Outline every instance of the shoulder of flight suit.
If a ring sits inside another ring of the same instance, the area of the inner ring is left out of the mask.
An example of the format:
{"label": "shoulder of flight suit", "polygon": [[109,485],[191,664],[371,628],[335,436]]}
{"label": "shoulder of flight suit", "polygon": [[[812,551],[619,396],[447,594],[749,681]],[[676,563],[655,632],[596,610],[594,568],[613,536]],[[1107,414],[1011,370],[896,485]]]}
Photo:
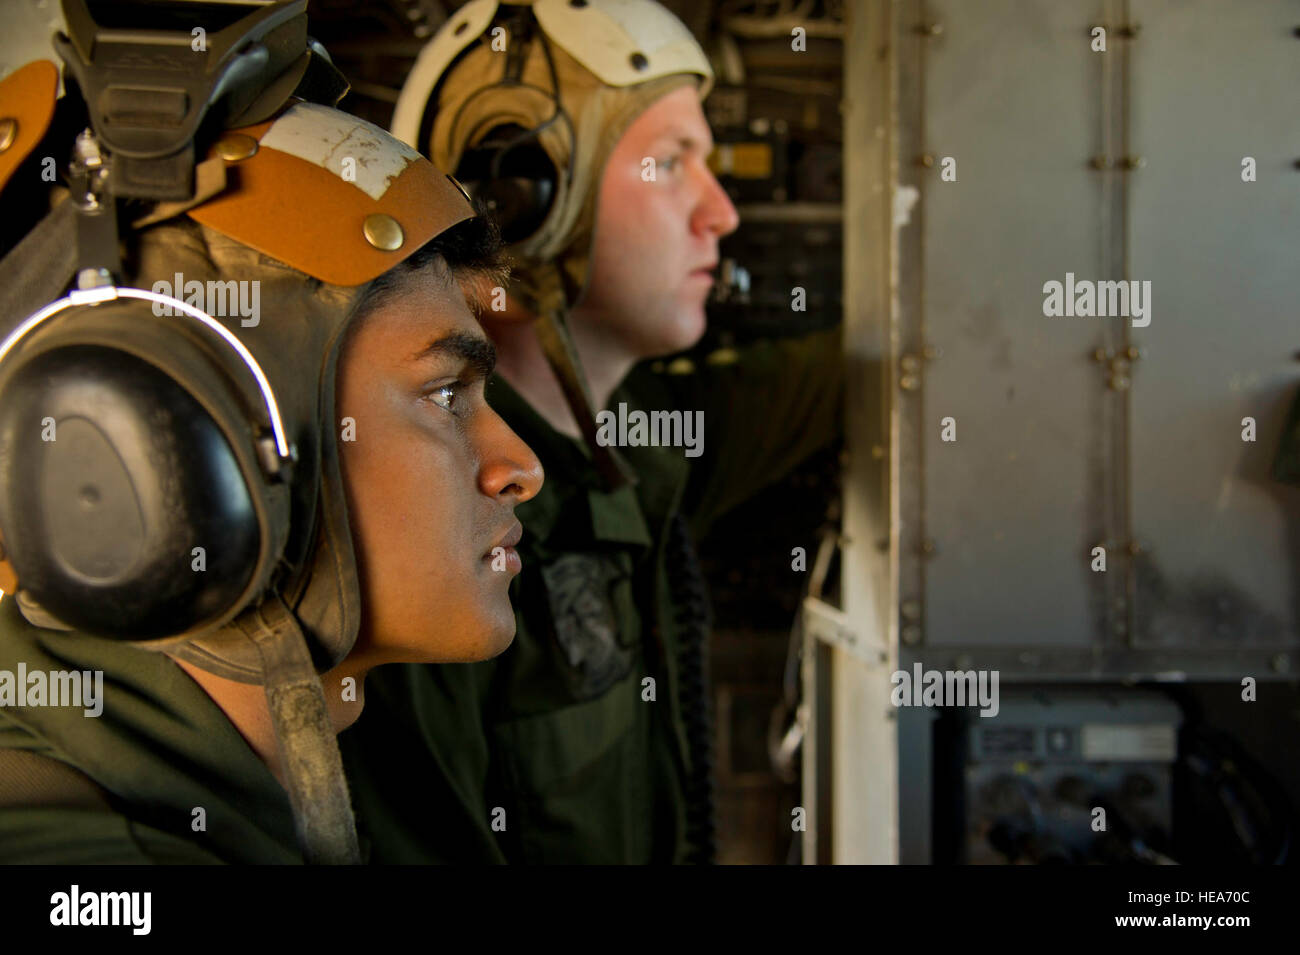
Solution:
{"label": "shoulder of flight suit", "polygon": [[737,349],[737,361],[722,365],[701,364],[689,375],[654,375],[641,365],[628,385],[649,397],[657,391],[670,396],[675,407],[703,412],[704,438],[702,453],[692,461],[691,474],[683,505],[699,538],[718,517],[794,469],[806,457],[829,444],[842,432],[844,379],[841,330],[839,326],[804,336],[759,341]]}
{"label": "shoulder of flight suit", "polygon": [[220,859],[190,842],[141,824],[114,810],[107,794],[86,776],[65,763],[26,749],[0,747],[0,864],[219,864]]}
{"label": "shoulder of flight suit", "polygon": [[166,864],[211,865],[222,864],[222,860],[191,842],[134,821],[116,812],[83,808],[10,807],[0,810],[0,864],[85,865],[118,864]]}
{"label": "shoulder of flight suit", "polygon": [[[301,864],[288,795],[219,708],[195,682],[164,655],[73,632],[56,632],[28,624],[11,598],[0,599],[0,671],[100,673],[99,714],[88,716],[85,705],[31,705],[0,708],[0,751],[25,751],[36,770],[25,778],[0,781],[0,842],[7,860],[109,858],[122,861],[219,860],[234,863]],[[205,826],[195,830],[196,809],[202,809]],[[24,859],[19,853],[30,848],[36,858]],[[11,754],[0,765],[16,766]]]}

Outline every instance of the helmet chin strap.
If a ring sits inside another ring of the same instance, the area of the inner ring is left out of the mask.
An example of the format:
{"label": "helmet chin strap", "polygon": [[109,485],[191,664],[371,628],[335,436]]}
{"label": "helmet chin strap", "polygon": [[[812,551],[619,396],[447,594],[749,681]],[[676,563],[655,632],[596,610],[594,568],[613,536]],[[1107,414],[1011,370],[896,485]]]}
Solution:
{"label": "helmet chin strap", "polygon": [[321,685],[299,624],[278,594],[271,594],[258,606],[240,615],[234,622],[258,650],[263,664],[265,692],[299,842],[308,864],[359,864],[360,855],[354,817],[338,744]]}
{"label": "helmet chin strap", "polygon": [[528,307],[538,316],[535,326],[535,332],[593,457],[594,461],[609,490],[637,482],[634,473],[616,449],[598,443],[594,405],[580,359],[564,320],[565,302],[558,266],[549,265],[530,271],[530,281],[521,282],[520,287]]}

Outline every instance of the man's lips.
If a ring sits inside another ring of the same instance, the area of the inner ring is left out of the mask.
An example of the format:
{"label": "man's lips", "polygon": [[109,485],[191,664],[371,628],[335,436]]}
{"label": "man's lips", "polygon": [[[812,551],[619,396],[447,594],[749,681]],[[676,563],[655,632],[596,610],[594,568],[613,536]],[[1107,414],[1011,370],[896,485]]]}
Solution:
{"label": "man's lips", "polygon": [[[482,559],[489,563],[494,571],[507,571],[512,576],[522,571],[522,560],[514,546],[521,540],[523,532],[522,525],[516,520]],[[499,557],[504,560],[504,567],[497,563]]]}
{"label": "man's lips", "polygon": [[493,556],[492,553],[497,547],[508,548],[512,548],[520,542],[523,534],[523,529],[521,523],[516,520],[497,542],[489,551],[485,556],[489,558]]}

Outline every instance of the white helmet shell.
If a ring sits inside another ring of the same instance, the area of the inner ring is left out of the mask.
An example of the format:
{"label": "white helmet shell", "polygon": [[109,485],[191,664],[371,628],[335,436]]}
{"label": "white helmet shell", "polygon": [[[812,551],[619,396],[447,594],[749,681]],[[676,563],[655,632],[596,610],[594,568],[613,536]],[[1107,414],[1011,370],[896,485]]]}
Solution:
{"label": "white helmet shell", "polygon": [[654,0],[590,0],[578,7],[565,0],[539,0],[530,4],[502,4],[495,0],[472,0],[448,20],[422,51],[401,92],[392,121],[392,134],[418,149],[421,124],[440,80],[462,51],[486,32],[500,6],[531,5],[537,20],[547,37],[608,86],[625,87],[679,73],[693,73],[701,77],[700,98],[707,95],[713,83],[713,72],[705,54],[683,22]]}
{"label": "white helmet shell", "polygon": [[533,7],[539,24],[556,43],[607,85],[621,87],[679,73],[695,73],[701,76],[700,98],[707,96],[713,82],[713,72],[696,39],[677,17],[654,0],[589,0],[584,6],[574,6],[566,0],[538,0]]}

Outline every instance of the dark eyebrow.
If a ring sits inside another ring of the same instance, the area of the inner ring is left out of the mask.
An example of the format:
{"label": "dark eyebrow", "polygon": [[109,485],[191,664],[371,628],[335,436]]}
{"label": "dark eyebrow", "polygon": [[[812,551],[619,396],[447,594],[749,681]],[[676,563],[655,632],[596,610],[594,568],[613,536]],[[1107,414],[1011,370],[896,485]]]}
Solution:
{"label": "dark eyebrow", "polygon": [[487,378],[492,374],[497,360],[496,349],[489,339],[458,333],[432,340],[424,348],[410,356],[409,361],[416,362],[439,357],[452,357],[464,360],[470,367],[476,377]]}

